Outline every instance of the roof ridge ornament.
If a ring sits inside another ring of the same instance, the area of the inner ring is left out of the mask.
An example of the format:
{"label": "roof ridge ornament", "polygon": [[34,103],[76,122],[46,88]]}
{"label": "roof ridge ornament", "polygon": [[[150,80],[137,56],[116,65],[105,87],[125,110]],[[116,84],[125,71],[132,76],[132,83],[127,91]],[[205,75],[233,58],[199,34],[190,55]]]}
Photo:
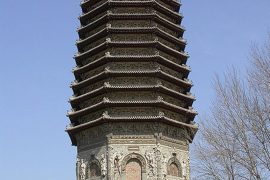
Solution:
{"label": "roof ridge ornament", "polygon": [[161,111],[159,111],[159,115],[157,116],[162,117],[166,116],[165,115],[165,113]]}
{"label": "roof ridge ornament", "polygon": [[163,102],[164,100],[165,99],[161,96],[158,96],[157,99],[158,102]]}
{"label": "roof ridge ornament", "polygon": [[112,26],[112,24],[108,23],[106,25],[107,28],[111,28]]}
{"label": "roof ridge ornament", "polygon": [[111,38],[107,37],[109,38],[106,38],[106,42],[109,43],[111,42]]}
{"label": "roof ridge ornament", "polygon": [[70,86],[74,86],[74,85],[78,84],[78,80],[75,80],[71,82],[70,85]]}
{"label": "roof ridge ornament", "polygon": [[157,86],[162,86],[162,82],[159,80],[157,80]]}
{"label": "roof ridge ornament", "polygon": [[189,82],[187,83],[193,84],[193,82],[187,78],[184,78],[184,81]]}
{"label": "roof ridge ornament", "polygon": [[107,52],[105,52],[105,57],[111,57],[111,55],[109,51]]}
{"label": "roof ridge ornament", "polygon": [[105,72],[106,73],[111,72],[110,69],[110,67],[108,66],[104,68]]}
{"label": "roof ridge ornament", "polygon": [[113,14],[111,10],[108,10],[107,13],[107,15],[112,15]]}
{"label": "roof ridge ornament", "polygon": [[109,111],[104,111],[102,115],[102,116],[103,119],[107,119],[111,117],[110,116],[108,112]]}
{"label": "roof ridge ornament", "polygon": [[110,102],[109,98],[105,97],[103,97],[103,102],[105,103],[109,103]]}
{"label": "roof ridge ornament", "polygon": [[104,86],[105,88],[109,88],[112,87],[110,83],[108,82],[104,82]]}

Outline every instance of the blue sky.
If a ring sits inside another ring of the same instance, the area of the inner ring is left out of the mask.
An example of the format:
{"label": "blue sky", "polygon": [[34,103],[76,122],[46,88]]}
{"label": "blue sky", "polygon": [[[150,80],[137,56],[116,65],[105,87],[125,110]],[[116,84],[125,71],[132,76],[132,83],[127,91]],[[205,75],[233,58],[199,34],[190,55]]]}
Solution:
{"label": "blue sky", "polygon": [[[72,94],[69,84],[74,79],[71,70],[75,64],[72,58],[76,51],[75,42],[77,38],[76,28],[80,25],[77,18],[80,13],[79,1],[53,0],[40,1],[28,0],[20,1],[10,0],[6,1],[2,0],[0,4],[0,59],[1,63],[0,78],[0,122],[1,126],[0,135],[0,174],[1,180],[11,180],[15,179],[30,180],[34,179],[47,180],[75,180],[75,170],[76,148],[72,147],[68,136],[64,131],[69,120],[64,116],[69,108],[67,101]],[[184,36],[188,41],[187,50],[191,56],[188,62],[192,69],[190,77],[194,84],[192,91],[198,99],[194,104],[197,111],[202,115],[207,112],[214,96],[212,81],[215,73],[222,75],[225,70],[232,65],[240,69],[247,66],[249,53],[252,42],[263,43],[267,37],[267,34],[270,30],[270,0],[228,0],[224,1],[212,0],[182,0],[183,5],[181,11],[185,17],[183,23],[187,30]]]}

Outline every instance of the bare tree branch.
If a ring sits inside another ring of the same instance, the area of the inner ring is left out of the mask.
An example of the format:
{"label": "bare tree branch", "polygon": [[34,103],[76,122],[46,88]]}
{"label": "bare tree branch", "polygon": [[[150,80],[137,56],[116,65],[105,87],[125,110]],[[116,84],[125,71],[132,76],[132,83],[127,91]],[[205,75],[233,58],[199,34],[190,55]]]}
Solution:
{"label": "bare tree branch", "polygon": [[222,80],[217,76],[215,81],[216,99],[208,119],[201,124],[200,132],[201,134],[200,141],[196,146],[197,159],[193,165],[193,169],[198,179],[222,179],[235,180],[240,179],[255,180],[268,179],[270,176],[270,34],[268,41],[263,47],[254,46],[252,50],[250,61],[251,67],[248,69],[246,79],[239,75],[235,68],[227,72]]}

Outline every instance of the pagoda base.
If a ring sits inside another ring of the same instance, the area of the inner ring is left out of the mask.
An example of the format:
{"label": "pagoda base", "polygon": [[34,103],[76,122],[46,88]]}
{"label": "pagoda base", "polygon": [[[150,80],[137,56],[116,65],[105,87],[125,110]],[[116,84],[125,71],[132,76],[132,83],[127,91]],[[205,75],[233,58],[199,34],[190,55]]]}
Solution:
{"label": "pagoda base", "polygon": [[184,133],[177,130],[178,128],[161,123],[143,123],[124,123],[104,124],[100,126],[93,127],[77,134],[78,143],[77,180],[91,180],[95,179],[118,180],[176,180],[189,180],[189,158],[188,149],[189,143],[185,140]]}

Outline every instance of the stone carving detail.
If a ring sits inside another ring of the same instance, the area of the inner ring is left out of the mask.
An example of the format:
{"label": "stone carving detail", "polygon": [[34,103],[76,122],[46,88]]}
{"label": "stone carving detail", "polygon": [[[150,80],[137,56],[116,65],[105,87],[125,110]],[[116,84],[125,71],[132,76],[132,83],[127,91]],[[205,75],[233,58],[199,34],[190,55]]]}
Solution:
{"label": "stone carving detail", "polygon": [[148,172],[147,176],[148,174],[148,178],[151,178],[156,176],[157,174],[157,168],[155,154],[155,148],[151,149],[153,150],[147,150],[145,153],[145,157],[147,161]]}
{"label": "stone carving detail", "polygon": [[86,180],[87,176],[87,164],[84,159],[77,159],[77,175],[80,179],[81,180]]}
{"label": "stone carving detail", "polygon": [[152,41],[153,39],[153,35],[151,34],[115,34],[111,36],[113,42],[114,41]]}
{"label": "stone carving detail", "polygon": [[110,102],[109,98],[105,97],[103,97],[103,102],[105,103],[109,103]]}
{"label": "stone carving detail", "polygon": [[183,161],[182,164],[182,175],[185,180],[187,177],[187,165],[186,161]]}
{"label": "stone carving detail", "polygon": [[[112,108],[110,112],[111,115],[115,117],[136,117],[151,116],[155,116],[159,113],[158,108],[155,108],[139,107],[137,108]],[[129,126],[128,124],[127,126]]]}
{"label": "stone carving detail", "polygon": [[156,158],[158,162],[160,165],[160,175],[162,179],[166,179],[167,171],[167,165],[166,167],[167,161],[167,156],[162,152],[160,144],[158,143],[155,148],[155,150]]}
{"label": "stone carving detail", "polygon": [[127,70],[129,71],[146,70],[154,70],[155,66],[155,63],[151,62],[123,62],[125,63],[121,62],[116,62],[111,64],[111,68],[114,70],[127,71]]}
{"label": "stone carving detail", "polygon": [[110,145],[109,148],[109,152],[108,152],[110,156],[110,159],[109,159],[111,166],[112,174],[113,180],[120,180],[121,176],[121,160],[123,156],[123,152],[122,150],[118,150],[118,151],[112,147]]}
{"label": "stone carving detail", "polygon": [[[130,91],[128,92],[118,92],[110,93],[109,96],[110,100],[113,101],[151,101],[156,99],[155,96],[156,96],[155,93],[154,93],[147,91]],[[136,114],[139,115],[141,114]]]}
{"label": "stone carving detail", "polygon": [[110,78],[110,81],[112,85],[126,86],[135,85],[146,85],[150,86],[151,85],[155,85],[156,81],[156,78],[146,77],[148,78],[144,77],[138,77],[140,78],[134,77],[116,77],[114,78]]}
{"label": "stone carving detail", "polygon": [[107,172],[107,167],[106,156],[103,154],[102,154],[100,159],[101,169],[101,174],[104,178],[106,176]]}
{"label": "stone carving detail", "polygon": [[164,117],[165,116],[164,112],[160,111],[159,113],[159,117]]}
{"label": "stone carving detail", "polygon": [[151,9],[153,8],[143,7],[144,8],[139,7],[133,8],[135,7],[126,7],[122,8],[118,7],[120,8],[115,8],[112,10],[114,14],[115,13],[121,14],[125,13],[132,14],[138,13],[142,13],[140,14],[145,13],[143,14],[151,12]]}
{"label": "stone carving detail", "polygon": [[114,159],[114,179],[116,180],[120,180],[121,175],[120,162],[119,163],[121,156],[117,155],[116,156]]}
{"label": "stone carving detail", "polygon": [[[105,140],[106,134],[107,136],[110,132],[116,135],[126,135],[128,138],[128,135],[137,135],[142,134],[149,135],[153,135],[158,132],[162,132],[164,136],[168,137],[169,138],[165,139],[168,143],[168,147],[172,143],[176,143],[182,146],[185,146],[186,144],[185,138],[186,134],[186,130],[175,127],[157,123],[148,123],[144,122],[146,123],[117,123],[111,124],[113,123],[105,124],[103,125],[95,128],[91,128],[87,130],[81,132],[76,135],[76,139],[78,139],[78,144],[82,147],[89,145],[94,142],[102,142],[103,138]],[[109,118],[114,117],[109,110],[109,112],[103,111],[99,111],[101,118],[101,116],[103,112],[103,117]],[[159,110],[155,110],[157,115],[159,115]],[[140,140],[141,144],[146,142],[144,140]],[[177,141],[173,140],[177,138]],[[162,112],[160,115],[163,116]],[[148,141],[151,142],[153,141]]]}
{"label": "stone carving detail", "polygon": [[112,26],[115,27],[129,27],[127,28],[134,27],[151,27],[151,21],[149,20],[112,20],[111,23],[112,21]]}
{"label": "stone carving detail", "polygon": [[141,48],[137,47],[139,48],[134,49],[136,48],[111,48],[110,50],[112,55],[123,55],[138,56],[149,55],[153,55],[155,51],[155,49],[153,48]]}
{"label": "stone carving detail", "polygon": [[108,111],[105,111],[102,115],[103,118],[110,118],[110,114],[109,116]]}

